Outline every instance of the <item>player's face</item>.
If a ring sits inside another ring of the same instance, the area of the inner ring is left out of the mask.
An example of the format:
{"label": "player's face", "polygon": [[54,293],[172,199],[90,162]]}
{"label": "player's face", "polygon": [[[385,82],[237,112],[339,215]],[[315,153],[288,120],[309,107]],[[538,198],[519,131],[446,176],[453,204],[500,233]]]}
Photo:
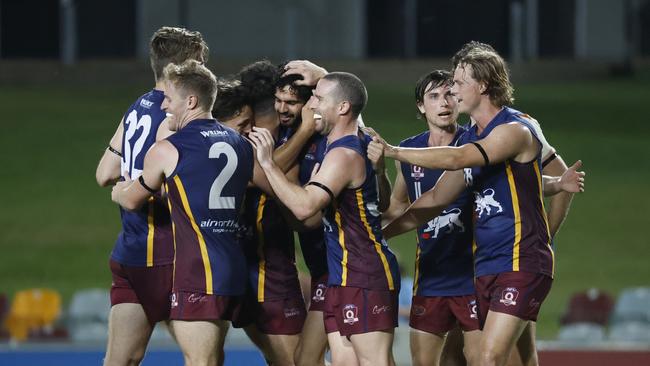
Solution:
{"label": "player's face", "polygon": [[472,66],[465,64],[460,64],[455,68],[453,80],[454,82],[451,91],[455,98],[458,104],[458,112],[471,114],[472,111],[477,107],[480,102],[482,85],[472,77],[473,73]]}
{"label": "player's face", "polygon": [[451,87],[448,85],[444,85],[433,88],[431,83],[425,88],[426,92],[423,96],[423,101],[417,106],[421,113],[423,113],[428,123],[440,128],[445,128],[455,124],[458,116],[458,110],[456,101],[451,92]]}
{"label": "player's face", "polygon": [[223,124],[235,130],[241,134],[246,134],[251,131],[254,119],[253,111],[249,105],[245,105],[236,115],[231,118],[227,120],[219,121]]}
{"label": "player's face", "polygon": [[295,126],[297,121],[301,118],[301,110],[304,105],[289,85],[285,85],[282,89],[276,89],[275,98],[275,109],[279,117],[280,124],[285,127]]}
{"label": "player's face", "polygon": [[321,79],[318,83],[309,102],[311,108],[314,112],[315,130],[323,135],[327,135],[333,128],[336,118],[339,103],[336,103],[334,94],[336,87],[336,82],[325,79]]}
{"label": "player's face", "polygon": [[187,96],[182,95],[181,91],[170,81],[165,82],[164,99],[160,109],[166,112],[169,119],[169,130],[175,131],[179,129],[184,116],[187,111]]}

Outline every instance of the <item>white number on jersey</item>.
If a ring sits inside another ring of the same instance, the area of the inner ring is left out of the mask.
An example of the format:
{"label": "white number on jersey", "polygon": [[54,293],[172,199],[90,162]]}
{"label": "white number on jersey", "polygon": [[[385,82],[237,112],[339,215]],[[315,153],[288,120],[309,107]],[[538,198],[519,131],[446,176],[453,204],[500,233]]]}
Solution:
{"label": "white number on jersey", "polygon": [[[146,114],[144,115],[138,120],[137,112],[134,110],[126,117],[125,124],[127,127],[124,139],[124,153],[122,163],[122,171],[128,171],[132,180],[138,177],[142,174],[142,169],[135,169],[135,162],[138,156],[142,151],[143,146],[150,132],[152,120],[150,116]],[[139,128],[142,128],[142,132],[138,139],[133,144],[131,139]]]}
{"label": "white number on jersey", "polygon": [[235,209],[235,197],[222,197],[221,194],[224,187],[228,182],[236,170],[238,163],[238,157],[232,146],[224,141],[215,143],[210,147],[209,154],[209,159],[218,158],[224,153],[226,157],[226,164],[214,181],[211,187],[209,195],[209,209]]}

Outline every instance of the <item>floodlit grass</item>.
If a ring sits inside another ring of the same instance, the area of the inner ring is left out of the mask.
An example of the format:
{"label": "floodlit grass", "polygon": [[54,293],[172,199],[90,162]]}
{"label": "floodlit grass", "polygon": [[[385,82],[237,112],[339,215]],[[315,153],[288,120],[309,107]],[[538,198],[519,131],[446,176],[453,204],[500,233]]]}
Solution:
{"label": "floodlit grass", "polygon": [[[110,201],[110,190],[97,187],[94,180],[95,166],[126,107],[146,89],[149,85],[97,88],[74,86],[59,88],[51,86],[24,88],[0,87],[3,114],[0,141],[3,164],[1,226],[0,291],[10,294],[21,288],[48,287],[60,290],[66,300],[76,289],[88,287],[109,287],[108,257],[119,228],[118,208]],[[646,110],[650,95],[647,76],[632,80],[616,80],[524,85],[518,86],[516,107],[534,116],[541,122],[547,138],[569,163],[581,158],[588,173],[586,192],[575,198],[570,215],[556,240],[557,275],[550,295],[542,308],[538,329],[541,338],[553,338],[558,328],[557,320],[563,311],[570,294],[594,286],[616,294],[625,286],[650,285],[649,246],[644,230],[650,223],[650,196],[647,191],[650,174],[646,141],[650,136]],[[368,84],[370,100],[364,120],[393,143],[424,130],[424,122],[415,119],[411,83],[395,85]],[[394,238],[390,244],[407,268],[412,273],[415,248],[413,233]],[[389,163],[391,178],[394,174],[393,164]]]}

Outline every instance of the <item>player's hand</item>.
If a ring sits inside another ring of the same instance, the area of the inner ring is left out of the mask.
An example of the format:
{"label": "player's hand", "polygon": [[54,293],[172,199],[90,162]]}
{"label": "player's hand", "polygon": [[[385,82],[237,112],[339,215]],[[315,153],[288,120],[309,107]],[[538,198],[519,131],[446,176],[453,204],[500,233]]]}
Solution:
{"label": "player's hand", "polygon": [[297,74],[302,75],[303,79],[301,80],[296,80],[294,83],[298,85],[315,86],[321,78],[327,74],[327,70],[307,60],[296,60],[288,62],[285,67],[285,71],[282,76]]}
{"label": "player's hand", "polygon": [[301,114],[301,118],[302,122],[299,128],[307,131],[312,136],[315,131],[315,127],[314,112],[310,107],[312,99],[311,97],[308,102],[302,107]]}
{"label": "player's hand", "polygon": [[380,137],[374,136],[372,141],[369,145],[367,149],[367,157],[371,162],[374,170],[376,174],[384,174],[385,172],[384,147],[384,145],[380,143],[379,138]]}
{"label": "player's hand", "polygon": [[120,198],[121,194],[132,182],[127,170],[122,173],[122,175],[124,179],[125,180],[116,182],[112,189],[111,196],[112,201],[117,203],[120,204]]}
{"label": "player's hand", "polygon": [[273,137],[268,129],[259,127],[253,127],[253,131],[250,132],[248,136],[254,145],[256,150],[256,154],[258,161],[263,168],[269,168],[273,163],[272,157],[275,143]]}
{"label": "player's hand", "polygon": [[581,160],[578,160],[570,167],[561,176],[559,181],[561,189],[564,191],[572,193],[584,192],[584,179],[585,175],[586,175],[584,171],[578,171],[582,166]]}

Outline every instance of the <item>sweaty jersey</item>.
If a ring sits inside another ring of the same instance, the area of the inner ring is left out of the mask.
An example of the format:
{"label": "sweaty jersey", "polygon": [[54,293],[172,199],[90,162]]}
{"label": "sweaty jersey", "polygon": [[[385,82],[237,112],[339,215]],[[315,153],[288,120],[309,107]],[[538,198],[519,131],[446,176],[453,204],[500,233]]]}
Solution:
{"label": "sweaty jersey", "polygon": [[346,187],[325,211],[323,221],[326,241],[329,276],[328,285],[333,286],[346,286],[377,290],[400,290],[400,277],[396,258],[389,248],[381,233],[381,215],[378,209],[378,197],[376,177],[370,161],[367,157],[367,147],[371,138],[360,132],[360,136],[348,135],[334,141],[327,146],[325,155],[336,148],[350,149],[361,155],[365,162],[365,179],[361,186],[351,189]]}
{"label": "sweaty jersey", "polygon": [[[464,169],[466,184],[473,190],[475,211],[475,266],[476,276],[487,275],[513,271],[523,271],[553,276],[554,268],[554,254],[550,244],[549,229],[543,201],[541,163],[541,155],[538,151],[536,158],[529,162],[520,163],[510,159],[494,165]],[[528,128],[538,142],[539,138],[527,115],[511,108],[504,107],[493,119],[479,135],[476,126],[472,126],[459,140],[459,145],[483,139],[496,127],[511,122],[521,123]]]}
{"label": "sweaty jersey", "polygon": [[[278,202],[257,188],[248,188],[244,208],[243,221],[247,227],[247,232],[242,241],[248,267],[248,277],[249,283],[258,302],[263,302],[267,300],[277,300],[302,294],[295,262],[295,245],[293,231],[284,217]],[[287,140],[286,130],[281,130],[278,146]]]}
{"label": "sweaty jersey", "polygon": [[[466,189],[454,202],[444,209],[438,217],[433,218],[426,224],[417,228],[417,245],[413,294],[419,296],[461,296],[474,294],[472,243],[472,213],[473,209],[470,191]],[[445,170],[439,169],[433,170],[406,163],[400,163],[401,170],[407,189],[409,201],[413,202],[425,192],[433,188]],[[400,142],[400,147],[417,148],[427,147],[431,132],[427,131]],[[465,128],[460,125],[451,145],[454,145],[461,134],[465,132]]]}
{"label": "sweaty jersey", "polygon": [[246,285],[246,264],[243,252],[237,237],[238,217],[243,200],[247,183],[251,179],[253,170],[253,152],[251,144],[232,129],[222,126],[212,119],[197,119],[166,139],[178,150],[179,158],[175,170],[165,181],[173,225],[176,254],[174,264],[174,291],[182,291],[229,296],[243,295]]}
{"label": "sweaty jersey", "polygon": [[[111,255],[113,260],[124,265],[133,266],[148,266],[172,264],[174,255],[170,218],[166,202],[158,194],[153,196],[138,211],[128,211],[120,208],[122,227]],[[152,90],[139,98],[127,111],[123,117],[123,124],[121,172],[127,171],[132,180],[138,178],[142,173],[145,155],[149,149],[155,142],[157,132],[160,125],[166,117],[165,112],[161,110],[161,105],[164,98],[164,92],[157,90]]]}

